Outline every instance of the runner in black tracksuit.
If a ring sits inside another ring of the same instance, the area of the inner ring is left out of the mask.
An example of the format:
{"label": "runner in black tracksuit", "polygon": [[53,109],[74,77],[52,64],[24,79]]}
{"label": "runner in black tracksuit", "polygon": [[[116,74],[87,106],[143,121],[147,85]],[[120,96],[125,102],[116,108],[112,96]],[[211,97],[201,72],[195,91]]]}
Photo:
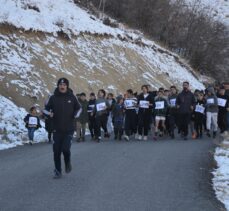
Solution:
{"label": "runner in black tracksuit", "polygon": [[125,124],[124,128],[125,130],[125,134],[124,138],[125,140],[129,141],[131,135],[136,135],[137,131],[137,99],[138,98],[134,97],[133,92],[130,88],[126,93],[127,97],[124,102],[125,114]]}
{"label": "runner in black tracksuit", "polygon": [[91,136],[92,139],[95,139],[95,131],[96,127],[95,120],[95,115],[92,114],[95,107],[96,99],[96,97],[94,93],[91,93],[90,95],[90,99],[88,103],[88,115],[89,121],[88,123]]}
{"label": "runner in black tracksuit", "polygon": [[195,103],[195,99],[194,95],[189,89],[189,84],[188,82],[184,82],[183,85],[183,90],[177,97],[176,101],[176,105],[178,109],[179,121],[179,129],[181,132],[181,134],[185,141],[186,139],[187,141],[188,132],[188,128],[191,118],[191,114],[194,108]]}
{"label": "runner in black tracksuit", "polygon": [[70,152],[71,143],[74,131],[75,130],[74,125],[74,119],[79,111],[81,107],[79,103],[73,93],[69,88],[69,82],[66,78],[62,78],[58,80],[57,87],[54,93],[50,98],[48,103],[45,108],[45,112],[49,114],[53,119],[53,126],[54,130],[53,137],[54,142],[53,146],[54,158],[55,168],[55,172],[54,178],[60,178],[62,170],[61,167],[61,153],[63,152],[65,164],[65,169],[66,173],[70,173],[72,166],[71,167],[70,157],[71,153]]}
{"label": "runner in black tracksuit", "polygon": [[147,138],[150,126],[152,114],[152,108],[154,103],[154,99],[151,97],[153,96],[148,93],[148,87],[147,85],[143,85],[142,88],[143,93],[140,94],[138,98],[139,111],[138,112],[138,133],[139,135],[138,139],[141,140],[142,140],[142,136],[144,135],[144,140],[147,140]]}

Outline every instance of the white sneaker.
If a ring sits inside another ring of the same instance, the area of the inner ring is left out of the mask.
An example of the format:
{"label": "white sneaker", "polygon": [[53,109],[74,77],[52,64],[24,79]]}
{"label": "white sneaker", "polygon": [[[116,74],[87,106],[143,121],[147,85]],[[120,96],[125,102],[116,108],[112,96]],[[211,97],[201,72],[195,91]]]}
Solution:
{"label": "white sneaker", "polygon": [[142,140],[142,135],[139,135],[138,138],[140,140]]}
{"label": "white sneaker", "polygon": [[147,140],[147,136],[144,136],[143,140]]}
{"label": "white sneaker", "polygon": [[137,139],[138,139],[138,134],[135,134],[134,138]]}
{"label": "white sneaker", "polygon": [[129,141],[129,137],[126,135],[125,134],[124,139],[127,141]]}

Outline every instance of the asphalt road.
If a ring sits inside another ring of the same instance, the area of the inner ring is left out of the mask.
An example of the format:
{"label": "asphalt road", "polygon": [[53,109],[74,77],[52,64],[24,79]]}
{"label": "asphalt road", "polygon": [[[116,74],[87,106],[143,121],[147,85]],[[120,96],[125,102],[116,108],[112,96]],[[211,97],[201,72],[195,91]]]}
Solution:
{"label": "asphalt road", "polygon": [[211,186],[211,172],[213,167],[212,154],[214,147],[211,140],[191,140],[187,141],[175,140],[164,140],[156,142],[150,141],[116,142],[112,140],[99,143],[88,141],[84,143],[73,143],[72,148],[72,159],[73,171],[67,175],[64,174],[62,178],[58,180],[53,180],[53,170],[52,149],[50,144],[39,144],[31,146],[28,145],[4,151],[0,151],[0,211],[6,211],[16,210],[23,211],[69,211],[180,211],[211,211],[224,210],[224,207],[216,199]]}

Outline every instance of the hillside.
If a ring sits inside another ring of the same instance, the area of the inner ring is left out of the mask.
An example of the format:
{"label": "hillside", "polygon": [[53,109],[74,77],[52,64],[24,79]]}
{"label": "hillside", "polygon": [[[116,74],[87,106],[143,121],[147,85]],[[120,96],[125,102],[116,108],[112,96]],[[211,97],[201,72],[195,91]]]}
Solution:
{"label": "hillside", "polygon": [[[0,58],[1,88],[0,94],[12,97],[13,100],[20,105],[28,108],[31,103],[41,103],[48,93],[52,92],[55,86],[57,78],[63,76],[70,78],[72,88],[75,92],[79,92],[83,90],[87,92],[96,90],[102,87],[109,91],[112,91],[116,93],[121,92],[128,88],[132,88],[138,91],[141,84],[146,83],[151,84],[153,88],[174,84],[180,87],[182,80],[189,80],[192,84],[193,88],[203,88],[202,84],[191,72],[191,68],[180,60],[178,56],[162,48],[153,42],[144,38],[142,34],[138,32],[106,26],[102,22],[78,7],[70,1],[63,0],[59,0],[54,3],[39,1],[28,1],[29,3],[23,5],[22,1],[6,1],[0,16],[1,27],[0,32],[1,54]],[[67,17],[63,16],[69,8]],[[59,8],[58,13],[55,11]]]}

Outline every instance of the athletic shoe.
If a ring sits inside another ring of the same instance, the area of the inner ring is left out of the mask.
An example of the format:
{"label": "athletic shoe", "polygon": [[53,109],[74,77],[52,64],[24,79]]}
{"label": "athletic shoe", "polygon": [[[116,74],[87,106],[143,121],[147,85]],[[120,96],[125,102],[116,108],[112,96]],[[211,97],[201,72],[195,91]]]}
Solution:
{"label": "athletic shoe", "polygon": [[183,139],[186,141],[188,140],[188,137],[186,136],[185,135]]}
{"label": "athletic shoe", "polygon": [[148,138],[147,136],[143,136],[145,137],[142,139],[146,141]]}
{"label": "athletic shoe", "polygon": [[138,139],[138,135],[137,132],[134,136],[135,139]]}
{"label": "athletic shoe", "polygon": [[213,138],[216,138],[217,132],[213,132]]}
{"label": "athletic shoe", "polygon": [[129,138],[126,134],[124,137],[124,140],[129,141]]}
{"label": "athletic shoe", "polygon": [[138,140],[142,140],[142,135],[139,135],[138,138]]}
{"label": "athletic shoe", "polygon": [[55,169],[54,172],[53,180],[54,179],[60,179],[62,176],[61,172],[59,172],[59,171]]}
{"label": "athletic shoe", "polygon": [[80,141],[81,143],[81,138],[79,138],[75,141],[79,143]]}
{"label": "athletic shoe", "polygon": [[33,145],[33,143],[30,139],[29,144],[32,145]]}
{"label": "athletic shoe", "polygon": [[65,165],[65,171],[66,173],[70,173],[72,169],[72,166],[70,161],[69,163]]}

